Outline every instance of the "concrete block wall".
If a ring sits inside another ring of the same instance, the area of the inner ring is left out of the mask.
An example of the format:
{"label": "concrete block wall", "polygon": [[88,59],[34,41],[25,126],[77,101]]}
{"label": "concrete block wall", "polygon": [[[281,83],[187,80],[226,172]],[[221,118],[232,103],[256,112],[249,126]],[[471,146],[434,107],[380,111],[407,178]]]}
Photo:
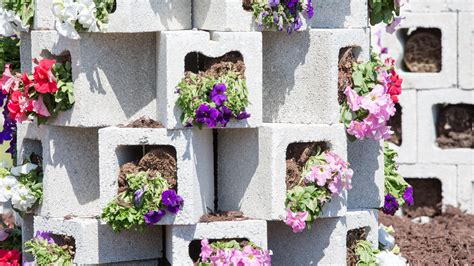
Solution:
{"label": "concrete block wall", "polygon": [[[446,104],[461,104],[474,105],[474,100],[472,66],[474,51],[473,2],[469,0],[410,0],[403,10],[402,16],[408,18],[402,22],[401,29],[409,29],[419,27],[440,29],[442,46],[442,70],[438,73],[406,73],[402,67],[404,48],[403,30],[399,31],[392,36],[382,33],[382,46],[388,47],[388,55],[394,55],[397,62],[397,70],[404,81],[404,91],[400,99],[400,104],[402,108],[402,143],[400,147],[393,145],[399,153],[400,172],[406,177],[415,178],[435,178],[440,180],[442,184],[443,205],[452,205],[474,214],[473,196],[474,192],[474,178],[472,168],[474,164],[474,152],[472,148],[461,148],[441,149],[436,142],[436,124],[440,107]],[[375,28],[371,31],[376,32],[379,28]]]}

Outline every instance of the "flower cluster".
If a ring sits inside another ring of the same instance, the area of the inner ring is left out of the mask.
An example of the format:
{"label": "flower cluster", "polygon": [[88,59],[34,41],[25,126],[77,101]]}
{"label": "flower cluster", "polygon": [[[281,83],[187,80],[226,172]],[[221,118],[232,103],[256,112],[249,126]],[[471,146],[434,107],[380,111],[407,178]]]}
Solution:
{"label": "flower cluster", "polygon": [[168,182],[158,172],[155,177],[151,178],[148,173],[143,171],[136,174],[130,174],[126,176],[126,181],[128,185],[127,189],[119,193],[116,198],[107,205],[102,214],[102,219],[110,225],[114,231],[128,230],[134,227],[143,228],[144,225],[152,225],[156,224],[168,213],[174,215],[178,214],[183,205],[184,201],[182,197],[178,195],[174,189],[170,189]]}
{"label": "flower cluster", "polygon": [[359,139],[369,138],[374,140],[389,139],[392,133],[391,127],[387,125],[389,119],[396,113],[395,104],[398,100],[398,96],[402,90],[402,80],[394,70],[393,59],[387,59],[383,64],[379,59],[376,54],[372,54],[371,60],[363,64],[354,64],[352,71],[352,77],[354,88],[348,87],[344,90],[345,100],[341,107],[341,121],[346,125],[348,134],[354,138]]}
{"label": "flower cluster", "polygon": [[213,77],[198,75],[191,73],[176,87],[179,94],[177,104],[183,111],[181,118],[182,122],[188,126],[197,125],[200,129],[204,124],[209,128],[213,128],[217,126],[226,127],[231,119],[244,120],[251,116],[244,109],[249,105],[248,98],[248,93],[245,81],[239,73],[229,72],[217,79]]}
{"label": "flower cluster", "polygon": [[386,24],[386,31],[389,33],[394,33],[397,26],[399,26],[402,20],[400,16],[400,10],[402,6],[408,2],[408,0],[369,0],[370,22],[373,26],[382,22]]}
{"label": "flower cluster", "polygon": [[5,37],[18,36],[21,31],[28,31],[31,24],[32,24],[34,15],[34,0],[3,0],[0,4],[0,35]]}
{"label": "flower cluster", "polygon": [[107,30],[108,16],[113,9],[114,8],[115,0],[53,0],[53,13],[57,19],[55,25],[57,31],[62,35],[71,39],[81,39],[78,31],[97,32],[103,32]]}
{"label": "flower cluster", "polygon": [[[5,208],[3,212],[0,216],[0,250],[22,250],[22,244],[21,237],[22,239],[21,228],[17,227],[17,222],[15,219],[15,214],[13,210],[5,210]],[[0,257],[0,266],[2,261],[1,256]]]}
{"label": "flower cluster", "polygon": [[299,30],[302,26],[303,13],[310,20],[314,15],[314,10],[312,0],[258,0],[252,2],[252,10],[257,23],[260,28],[264,27],[268,29],[274,28],[279,31],[285,30],[289,33]]}
{"label": "flower cluster", "polygon": [[225,266],[248,265],[256,265],[267,266],[271,265],[271,251],[264,250],[250,242],[239,244],[236,240],[228,241],[221,241],[210,243],[206,238],[201,241],[201,251],[200,255],[199,266],[215,266],[220,265]]}
{"label": "flower cluster", "polygon": [[353,170],[349,168],[349,164],[338,155],[330,151],[326,151],[322,153],[319,151],[316,155],[309,158],[304,167],[299,185],[293,188],[287,192],[286,204],[287,212],[285,223],[291,227],[295,233],[303,231],[306,226],[310,227],[315,218],[321,214],[323,205],[333,197],[341,195],[344,189],[351,189],[351,182]]}
{"label": "flower cluster", "polygon": [[31,76],[26,73],[20,74],[21,73],[11,74],[10,65],[6,65],[0,83],[1,94],[8,96],[6,105],[8,109],[9,117],[12,120],[20,123],[37,118],[40,124],[50,117],[56,116],[60,111],[64,111],[70,109],[74,103],[72,75],[71,72],[71,63],[67,61],[58,61],[50,59],[42,59],[41,61],[33,60],[37,65],[34,69],[34,74]]}
{"label": "flower cluster", "polygon": [[397,153],[393,150],[388,147],[388,143],[385,143],[384,150],[384,171],[385,181],[384,179],[385,196],[384,205],[382,209],[385,214],[394,215],[399,208],[405,204],[409,206],[414,204],[413,193],[413,187],[410,186],[397,171],[397,166],[395,160]]}
{"label": "flower cluster", "polygon": [[24,213],[25,212],[31,211],[35,204],[41,202],[43,193],[42,192],[42,169],[36,164],[28,162],[23,165],[14,167],[9,170],[5,168],[0,168],[0,202],[9,202],[10,200],[14,208],[20,212]]}
{"label": "flower cluster", "polygon": [[[36,265],[62,265],[67,266],[72,265],[74,254],[74,247],[72,246],[65,239],[65,244],[59,245],[54,239],[51,233],[42,231],[37,231],[34,238],[29,241],[25,243],[26,252],[31,254],[34,256]],[[30,264],[29,262],[24,264]]]}
{"label": "flower cluster", "polygon": [[0,249],[0,265],[11,266],[19,266],[21,265],[19,262],[21,256],[21,252],[18,250],[6,250]]}

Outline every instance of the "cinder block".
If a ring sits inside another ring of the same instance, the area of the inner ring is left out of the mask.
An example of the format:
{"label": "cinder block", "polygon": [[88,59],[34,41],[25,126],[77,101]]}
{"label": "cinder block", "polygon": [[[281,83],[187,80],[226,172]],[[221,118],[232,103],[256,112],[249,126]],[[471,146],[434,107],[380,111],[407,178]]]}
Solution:
{"label": "cinder block", "polygon": [[44,127],[40,126],[38,127],[36,123],[22,123],[24,124],[17,123],[17,162],[21,163],[26,158],[32,154],[30,153],[35,153],[43,157],[43,147],[41,141],[43,137],[44,133]]}
{"label": "cinder block", "polygon": [[[401,26],[397,33],[392,34],[386,33],[384,24],[374,27],[374,32],[380,30],[382,33],[382,45],[388,48],[389,55],[396,60],[397,71],[404,80],[403,85],[403,89],[433,89],[457,87],[457,30],[453,30],[457,28],[457,13],[411,13],[407,12],[402,16],[406,17],[403,21]],[[417,28],[432,28],[439,29],[441,33],[442,52],[441,53],[441,71],[434,73],[427,73],[407,72],[403,66],[404,49],[406,38],[404,31]]]}
{"label": "cinder block", "polygon": [[111,127],[99,130],[100,183],[100,209],[104,208],[117,194],[118,188],[118,174],[121,165],[139,159],[133,146],[171,145],[176,149],[178,193],[184,200],[184,206],[177,216],[167,215],[161,220],[159,224],[192,224],[198,222],[201,216],[214,209],[214,191],[213,138],[211,130],[178,130],[134,128],[121,128]]}
{"label": "cinder block", "polygon": [[358,59],[366,62],[369,58],[370,31],[362,29],[341,29],[337,30],[317,29],[303,32],[296,32],[291,37],[275,32],[263,32],[263,63],[264,67],[263,80],[263,122],[268,123],[322,124],[330,124],[339,123],[340,113],[340,107],[338,103],[338,62],[340,49],[351,46],[358,47]]}
{"label": "cinder block", "polygon": [[25,32],[21,32],[20,35],[20,41],[21,39],[20,46],[20,58],[21,72],[28,72],[28,73],[32,72],[33,68],[32,68],[31,47],[31,36],[29,33]]}
{"label": "cinder block", "polygon": [[[243,129],[239,130],[229,129],[218,131],[218,210],[241,210],[246,217],[269,220],[284,220],[286,216],[285,200],[286,196],[286,154],[288,145],[293,143],[326,142],[328,148],[346,160],[346,135],[342,124],[332,125],[263,124],[259,129]],[[335,197],[324,206],[322,217],[330,217],[341,216],[345,215],[347,195],[345,191],[342,197]]]}
{"label": "cinder block", "polygon": [[447,89],[441,89],[443,90],[423,91],[418,91],[418,104],[417,108],[418,120],[418,161],[424,163],[436,163],[459,164],[474,164],[474,150],[469,148],[441,149],[436,142],[436,124],[439,111],[438,104],[474,104],[474,92],[471,90]]}
{"label": "cinder block", "polygon": [[181,110],[177,107],[176,102],[178,95],[175,88],[184,76],[185,66],[185,58],[189,53],[198,52],[210,57],[219,57],[230,52],[237,51],[242,54],[246,68],[245,74],[247,87],[248,87],[250,105],[245,110],[251,114],[250,119],[238,121],[231,121],[227,126],[228,128],[253,127],[257,127],[261,124],[262,116],[262,37],[261,33],[255,32],[238,33],[236,32],[213,32],[211,33],[203,31],[165,31],[159,33],[158,62],[158,95],[163,96],[158,98],[158,110],[159,120],[168,128],[184,128],[180,120]]}
{"label": "cinder block", "polygon": [[458,165],[457,170],[458,176],[457,174],[458,187],[457,191],[458,195],[458,203],[461,209],[465,210],[469,213],[474,214],[474,165]]}
{"label": "cinder block", "polygon": [[313,1],[315,15],[312,20],[311,28],[364,28],[368,27],[368,0],[323,0],[321,1]]}
{"label": "cinder block", "polygon": [[44,135],[41,141],[43,145],[43,168],[44,172],[43,187],[44,199],[39,214],[48,217],[63,217],[67,215],[80,216],[95,216],[100,214],[101,210],[99,206],[99,173],[98,130],[94,128],[72,128],[64,127],[46,126]]}
{"label": "cinder block", "polygon": [[[28,241],[34,237],[34,218],[33,214],[26,214],[22,219],[21,225],[22,241],[23,250],[25,250],[25,248],[24,243]],[[25,261],[33,261],[33,256],[29,253],[23,252],[22,254],[23,258],[21,258]]]}
{"label": "cinder block", "polygon": [[[474,59],[474,12],[466,13],[461,12],[459,15],[458,44],[458,60],[459,82],[459,86],[464,89],[474,89],[474,78],[472,72],[474,65],[473,63]],[[474,2],[471,2],[471,6],[474,6]]]}
{"label": "cinder block", "polygon": [[383,148],[382,141],[365,140],[361,141],[350,142],[349,140],[347,144],[348,148],[348,160],[354,172],[352,180],[352,189],[348,191],[348,198],[347,202],[349,210],[360,209],[375,209],[381,207],[383,204],[384,192],[384,160],[382,146]]}
{"label": "cinder block", "polygon": [[347,232],[354,229],[365,228],[367,233],[367,240],[373,244],[374,248],[378,248],[378,210],[374,209],[368,209],[364,210],[347,211],[346,216]]}
{"label": "cinder block", "polygon": [[474,11],[474,6],[471,0],[411,0],[401,8],[403,11],[414,12],[454,12],[459,11],[463,12]]}
{"label": "cinder block", "polygon": [[455,165],[437,164],[413,164],[415,165],[401,164],[398,170],[401,175],[405,178],[413,178],[422,179],[433,178],[437,179],[441,182],[442,186],[442,201],[443,207],[447,205],[458,206],[457,201],[457,169]]}
{"label": "cinder block", "polygon": [[[106,32],[117,33],[155,32],[165,30],[176,30],[191,29],[192,25],[191,16],[192,0],[157,0],[153,1],[145,0],[116,0],[116,10],[109,15],[109,20],[108,27]],[[34,25],[34,29],[39,29],[43,30],[50,29],[54,29],[56,18],[53,14],[52,9],[53,0],[41,0],[36,2],[36,9]]]}
{"label": "cinder block", "polygon": [[[47,122],[54,125],[78,127],[98,127],[114,125],[133,120],[145,115],[156,119],[156,33],[128,34],[81,34],[81,40],[71,40],[61,36],[55,31],[31,31],[32,43],[32,58],[39,58],[43,50],[48,50],[55,54],[60,54],[66,51],[70,52],[72,60],[72,72],[74,84],[74,91],[76,102],[71,110],[60,113],[57,119]],[[141,51],[135,53],[129,51]]]}
{"label": "cinder block", "polygon": [[399,157],[395,160],[399,163],[417,163],[417,94],[416,90],[405,90],[399,97],[399,103],[401,107],[401,115],[402,138],[402,142],[400,146],[398,146],[392,143],[389,143],[390,147],[391,148],[398,152]]}
{"label": "cinder block", "polygon": [[311,230],[306,230],[301,233],[293,233],[290,227],[281,222],[268,222],[268,237],[269,249],[273,251],[272,261],[272,265],[278,266],[295,265],[346,265],[346,234],[345,217],[339,218],[330,218],[318,219]]}
{"label": "cinder block", "polygon": [[166,226],[166,257],[171,265],[193,265],[193,262],[189,255],[189,246],[192,241],[206,239],[218,240],[241,239],[247,239],[263,249],[267,249],[267,222],[260,220],[247,220],[243,221],[230,221],[224,222],[198,223],[194,225],[180,225]]}
{"label": "cinder block", "polygon": [[75,241],[75,250],[74,265],[84,265],[120,262],[127,261],[154,259],[162,257],[163,249],[163,228],[160,226],[147,227],[144,232],[136,231],[124,231],[120,233],[114,233],[108,225],[92,218],[74,218],[70,219],[56,218],[51,218],[36,216],[34,219],[34,227],[35,231],[47,231],[59,235],[65,235],[73,237]]}

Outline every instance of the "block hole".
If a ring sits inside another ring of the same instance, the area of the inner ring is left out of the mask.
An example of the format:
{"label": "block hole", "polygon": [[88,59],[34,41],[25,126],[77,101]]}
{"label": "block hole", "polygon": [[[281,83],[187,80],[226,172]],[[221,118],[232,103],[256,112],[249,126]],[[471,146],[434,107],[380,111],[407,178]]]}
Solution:
{"label": "block hole", "polygon": [[433,107],[433,111],[436,125],[436,142],[439,147],[443,149],[464,148],[474,148],[473,135],[474,105],[470,104],[438,104]]}
{"label": "block hole", "polygon": [[21,145],[21,150],[19,154],[20,154],[21,158],[18,158],[18,164],[22,164],[26,159],[30,159],[33,163],[37,164],[43,167],[43,149],[42,144],[40,140],[27,139],[23,139]]}
{"label": "block hole", "polygon": [[442,68],[442,31],[438,28],[415,28],[413,29],[403,28],[397,31],[398,38],[400,39],[404,47],[404,51],[403,62],[399,62],[401,69],[406,72],[431,73],[441,72]]}
{"label": "block hole", "polygon": [[346,96],[344,95],[344,91],[348,86],[353,88],[352,73],[352,68],[353,64],[358,62],[358,58],[361,52],[362,51],[360,47],[353,46],[341,48],[339,52],[338,65],[338,101],[340,105],[346,100]]}
{"label": "block hole", "polygon": [[392,129],[394,133],[389,140],[389,141],[398,146],[401,146],[402,142],[402,108],[399,103],[395,104],[396,111],[395,116],[391,117],[388,123],[388,124]]}
{"label": "block hole", "polygon": [[66,235],[58,234],[51,234],[51,237],[54,241],[57,244],[65,250],[70,254],[73,260],[75,258],[76,248],[76,241],[75,241],[74,237]]}
{"label": "block hole", "polygon": [[347,231],[346,240],[346,257],[347,265],[357,265],[358,259],[355,252],[356,250],[358,240],[359,241],[368,239],[367,238],[367,236],[370,229],[369,227],[362,227],[360,228],[354,229]]}
{"label": "block hole", "polygon": [[242,0],[242,6],[245,11],[252,11],[252,4],[253,0]]}
{"label": "block hole", "polygon": [[442,210],[442,184],[440,180],[436,178],[406,178],[405,180],[413,187],[413,191],[414,205],[408,207],[404,206],[402,209],[405,214],[409,217],[429,216],[432,217],[441,214]]}
{"label": "block hole", "polygon": [[11,72],[13,73],[21,71],[20,52],[20,38],[4,37],[0,37],[0,47],[2,48],[1,55],[2,60],[0,62],[0,73],[3,73],[5,68],[5,64],[10,64]]}
{"label": "block hole", "polygon": [[[188,249],[189,255],[193,262],[197,262],[201,259],[199,255],[201,251],[201,241],[199,238],[198,240],[194,240],[189,244]],[[209,244],[220,241],[230,241],[234,240],[238,242],[240,245],[242,247],[248,244],[249,240],[246,238],[232,238],[228,239],[209,239]]]}
{"label": "block hole", "polygon": [[190,72],[204,76],[212,76],[217,78],[228,72],[232,71],[241,74],[243,78],[245,75],[245,68],[244,59],[241,53],[237,51],[232,51],[220,57],[213,58],[198,52],[192,52],[186,55],[185,60],[185,73]]}
{"label": "block hole", "polygon": [[330,148],[328,143],[324,142],[308,142],[304,143],[293,143],[288,146],[286,152],[286,181],[287,191],[298,185],[304,185],[301,176],[303,168],[308,159],[313,156],[317,154],[318,150],[322,151],[326,151]]}
{"label": "block hole", "polygon": [[141,171],[148,171],[150,177],[155,177],[158,172],[168,181],[171,189],[178,190],[177,173],[177,153],[175,147],[168,145],[130,145],[126,146],[117,146],[116,153],[120,167],[118,179],[119,181],[119,192],[125,191],[128,186],[126,179],[127,174],[137,173]]}

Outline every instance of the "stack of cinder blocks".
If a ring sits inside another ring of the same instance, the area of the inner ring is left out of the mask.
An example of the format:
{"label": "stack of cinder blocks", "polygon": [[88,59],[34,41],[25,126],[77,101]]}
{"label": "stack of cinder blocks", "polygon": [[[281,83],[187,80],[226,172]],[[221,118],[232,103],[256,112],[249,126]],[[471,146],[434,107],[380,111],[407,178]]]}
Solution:
{"label": "stack of cinder blocks", "polygon": [[[393,36],[382,31],[382,46],[387,47],[390,56],[395,57],[397,70],[404,80],[403,91],[400,101],[401,111],[402,142],[400,146],[392,145],[399,153],[400,172],[405,178],[427,180],[439,180],[442,190],[443,206],[450,205],[460,207],[470,213],[474,213],[474,149],[470,148],[441,149],[436,142],[436,125],[441,107],[448,104],[454,105],[461,104],[473,108],[474,100],[474,79],[473,70],[474,50],[474,3],[469,0],[411,0],[404,8],[402,27]],[[427,73],[409,72],[403,62],[405,50],[406,34],[417,29],[437,31],[441,42],[441,71],[433,73]],[[372,29],[373,34],[380,29]],[[473,118],[471,113],[471,124]]]}
{"label": "stack of cinder blocks", "polygon": [[[24,240],[29,240],[37,229],[74,237],[76,246],[75,264],[139,263],[153,265],[164,258],[173,265],[193,265],[188,251],[193,241],[204,239],[249,239],[261,247],[273,250],[273,265],[345,264],[346,236],[348,229],[368,228],[369,240],[377,246],[377,209],[381,206],[383,194],[383,160],[380,142],[366,141],[351,143],[347,141],[344,126],[339,122],[338,85],[339,50],[354,46],[359,60],[368,60],[370,51],[370,30],[368,26],[367,0],[323,0],[315,2],[315,18],[304,22],[303,30],[289,35],[285,32],[259,31],[250,12],[244,10],[240,0],[219,0],[139,1],[117,0],[117,9],[110,17],[109,33],[81,33],[81,40],[69,40],[55,32],[50,0],[37,1],[35,22],[31,34],[24,34],[21,50],[24,70],[32,70],[31,59],[39,57],[45,49],[57,55],[67,52],[71,55],[76,102],[73,108],[44,125],[26,124],[18,127],[18,160],[33,152],[43,155],[44,181],[44,200],[38,210],[24,220]],[[99,217],[102,209],[117,193],[117,176],[120,165],[136,159],[145,146],[172,145],[176,151],[178,192],[185,200],[184,209],[175,217],[167,217],[144,232],[133,231],[116,234]],[[183,76],[187,55],[194,52],[215,58],[234,51],[240,52],[244,59],[250,104],[247,110],[252,116],[245,122],[232,121],[226,129],[185,129],[179,121],[180,110],[176,106],[175,87]],[[283,221],[285,217],[285,198],[286,150],[291,143],[321,142],[350,162],[354,170],[353,189],[326,205],[323,216],[315,221],[312,229],[295,235]],[[205,223],[199,222],[201,216],[217,210],[224,211],[242,211],[249,220]],[[165,128],[120,128],[117,124],[125,124],[145,115],[162,123]]]}

